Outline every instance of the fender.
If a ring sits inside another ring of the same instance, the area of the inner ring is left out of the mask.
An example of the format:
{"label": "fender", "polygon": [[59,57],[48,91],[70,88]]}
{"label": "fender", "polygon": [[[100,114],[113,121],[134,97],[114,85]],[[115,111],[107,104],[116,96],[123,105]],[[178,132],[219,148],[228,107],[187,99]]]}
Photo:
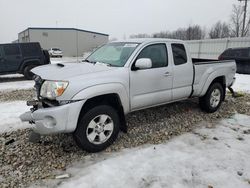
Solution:
{"label": "fender", "polygon": [[34,59],[28,59],[23,61],[20,66],[19,69],[20,72],[23,72],[24,68],[28,65],[41,65],[41,63],[40,59],[36,58],[32,58]]}
{"label": "fender", "polygon": [[86,100],[95,97],[107,94],[117,94],[119,97],[125,114],[129,113],[130,109],[129,102],[129,97],[128,93],[123,85],[119,83],[108,83],[106,84],[101,84],[89,87],[82,90],[72,97],[72,100]]}
{"label": "fender", "polygon": [[[204,96],[206,93],[209,87],[214,80],[219,77],[224,77],[225,80],[225,77],[223,73],[219,73],[218,71],[219,70],[215,71],[211,74],[210,74],[206,80],[205,84],[203,86],[201,91],[200,96]],[[226,83],[224,79],[224,84]]]}

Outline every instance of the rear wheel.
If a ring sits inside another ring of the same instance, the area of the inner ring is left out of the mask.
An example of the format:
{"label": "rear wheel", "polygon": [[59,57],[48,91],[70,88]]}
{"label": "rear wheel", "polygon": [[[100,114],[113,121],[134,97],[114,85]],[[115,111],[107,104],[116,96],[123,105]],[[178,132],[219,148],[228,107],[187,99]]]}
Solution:
{"label": "rear wheel", "polygon": [[213,83],[209,88],[207,92],[204,96],[199,99],[199,102],[201,109],[209,113],[213,113],[213,112],[217,111],[217,110],[220,106],[224,97],[224,91],[222,85],[219,83]]}
{"label": "rear wheel", "polygon": [[74,133],[73,134],[74,139],[80,148],[89,152],[98,152],[105,149],[109,146],[115,141],[117,137],[119,132],[120,122],[119,116],[116,110],[110,106],[106,105],[102,105],[94,107],[84,114],[80,115],[77,127]]}
{"label": "rear wheel", "polygon": [[36,65],[28,65],[30,66],[26,66],[24,69],[23,73],[26,79],[31,80],[33,78],[34,74],[34,73],[31,72],[31,68],[32,70],[35,66],[36,68]]}

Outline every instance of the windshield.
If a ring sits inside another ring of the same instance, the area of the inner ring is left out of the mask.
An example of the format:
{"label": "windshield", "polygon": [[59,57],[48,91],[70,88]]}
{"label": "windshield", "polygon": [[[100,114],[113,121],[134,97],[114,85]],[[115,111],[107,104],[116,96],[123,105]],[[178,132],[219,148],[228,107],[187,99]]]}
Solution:
{"label": "windshield", "polygon": [[138,43],[131,43],[121,42],[118,42],[114,43],[110,43],[105,45],[98,49],[89,56],[86,60],[86,61],[91,62],[99,62],[108,64],[111,66],[116,66],[120,67],[124,66],[126,62],[135,49],[138,45]]}

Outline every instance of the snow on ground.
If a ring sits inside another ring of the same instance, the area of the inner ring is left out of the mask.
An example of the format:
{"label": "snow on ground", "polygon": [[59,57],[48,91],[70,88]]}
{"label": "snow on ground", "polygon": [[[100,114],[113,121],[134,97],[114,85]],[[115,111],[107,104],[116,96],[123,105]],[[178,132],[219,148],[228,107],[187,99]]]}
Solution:
{"label": "snow on ground", "polygon": [[34,84],[34,81],[16,81],[14,82],[6,82],[0,83],[0,91],[9,91],[16,90],[25,89],[29,89],[33,88]]}
{"label": "snow on ground", "polygon": [[234,85],[233,84],[233,88],[237,91],[241,91],[250,93],[250,75],[242,74],[236,74],[236,81]]}
{"label": "snow on ground", "polygon": [[27,106],[25,101],[16,101],[12,102],[8,102],[0,103],[0,133],[13,131],[18,129],[30,127],[31,126],[27,123],[23,123],[19,118],[22,112],[23,113],[27,111],[29,111],[29,107]]}
{"label": "snow on ground", "polygon": [[14,78],[12,77],[19,78],[24,76],[21,74],[8,74],[6,75],[0,75],[0,78]]}
{"label": "snow on ground", "polygon": [[[93,162],[86,165],[86,161],[74,165],[66,171],[74,176],[60,186],[64,188],[72,187],[76,188],[86,187],[106,188],[129,187],[158,187],[181,188],[202,188],[210,186],[222,188],[233,188],[237,187],[244,188],[249,188],[250,174],[250,162],[249,158],[250,154],[250,117],[245,115],[237,114],[230,119],[223,120],[217,124],[215,128],[199,128],[193,133],[188,133],[180,136],[164,144],[145,147],[141,148],[126,150],[118,153],[112,154],[105,160]],[[244,131],[249,134],[243,134]]]}
{"label": "snow on ground", "polygon": [[62,63],[73,62],[77,62],[83,60],[83,57],[64,57],[62,58],[50,58],[51,62],[51,64]]}

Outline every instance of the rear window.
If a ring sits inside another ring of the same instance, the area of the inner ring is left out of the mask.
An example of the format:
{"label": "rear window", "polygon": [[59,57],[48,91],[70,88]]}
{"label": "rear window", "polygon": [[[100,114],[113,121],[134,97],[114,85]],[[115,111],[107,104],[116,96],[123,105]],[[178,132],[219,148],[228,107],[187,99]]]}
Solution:
{"label": "rear window", "polygon": [[20,54],[20,50],[18,45],[16,44],[10,44],[6,45],[3,45],[3,49],[4,53],[6,56],[19,55]]}
{"label": "rear window", "polygon": [[171,44],[173,54],[174,62],[175,65],[179,65],[187,63],[187,56],[185,48],[183,44]]}
{"label": "rear window", "polygon": [[23,43],[25,44],[21,44],[21,48],[23,56],[39,56],[41,54],[41,50],[40,45],[36,44],[28,43]]}

